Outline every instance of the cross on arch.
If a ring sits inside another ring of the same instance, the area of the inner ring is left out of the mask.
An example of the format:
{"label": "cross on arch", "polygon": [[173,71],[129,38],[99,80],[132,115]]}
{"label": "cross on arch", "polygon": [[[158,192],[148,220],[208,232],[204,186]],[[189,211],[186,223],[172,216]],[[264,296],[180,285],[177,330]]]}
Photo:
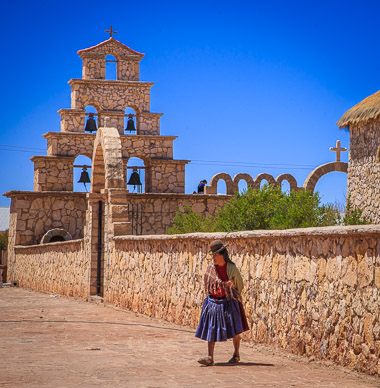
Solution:
{"label": "cross on arch", "polygon": [[113,31],[112,28],[112,24],[110,27],[110,30],[107,30],[104,32],[109,33],[110,33],[110,36],[111,38],[113,33],[119,33],[117,31]]}
{"label": "cross on arch", "polygon": [[336,152],[336,161],[339,162],[340,160],[340,153],[348,150],[346,149],[348,148],[341,147],[340,144],[340,140],[337,140],[336,143],[336,147],[330,147],[330,151],[332,151]]}

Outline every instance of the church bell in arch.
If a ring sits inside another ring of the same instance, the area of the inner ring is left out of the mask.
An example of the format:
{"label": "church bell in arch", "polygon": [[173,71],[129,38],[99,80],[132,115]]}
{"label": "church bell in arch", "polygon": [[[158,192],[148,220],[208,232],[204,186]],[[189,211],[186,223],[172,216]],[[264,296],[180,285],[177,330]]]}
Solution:
{"label": "church bell in arch", "polygon": [[134,124],[133,115],[129,115],[128,117],[129,117],[127,124],[127,127],[124,129],[127,131],[132,132],[136,131]]}
{"label": "church bell in arch", "polygon": [[134,168],[129,180],[127,184],[128,185],[133,185],[135,189],[135,186],[142,186],[139,173],[138,173],[136,168]]}
{"label": "church bell in arch", "polygon": [[86,183],[91,183],[91,181],[86,167],[83,167],[83,169],[81,173],[80,180],[79,178],[78,183],[83,183],[86,190],[87,192]]}
{"label": "church bell in arch", "polygon": [[93,114],[89,114],[89,116],[86,123],[85,130],[92,133],[93,131],[97,131],[97,127],[95,119]]}

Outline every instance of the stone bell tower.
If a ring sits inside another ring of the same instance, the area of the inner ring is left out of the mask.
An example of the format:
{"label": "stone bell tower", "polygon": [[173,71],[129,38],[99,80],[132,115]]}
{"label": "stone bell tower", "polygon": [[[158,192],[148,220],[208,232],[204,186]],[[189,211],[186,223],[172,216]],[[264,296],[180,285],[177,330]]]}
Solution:
{"label": "stone bell tower", "polygon": [[340,128],[347,128],[350,132],[350,143],[348,173],[348,185],[347,194],[354,206],[363,209],[363,215],[371,219],[373,223],[380,223],[380,90],[365,99],[347,111],[337,123]]}
{"label": "stone bell tower", "polygon": [[[137,157],[143,160],[145,165],[145,193],[185,193],[185,170],[186,160],[173,160],[173,141],[177,136],[160,136],[160,119],[163,114],[150,112],[150,89],[154,83],[139,81],[139,63],[144,55],[133,50],[111,37],[93,47],[77,51],[83,61],[83,79],[72,79],[68,82],[71,87],[71,108],[58,110],[61,117],[61,132],[47,132],[44,136],[48,142],[47,156],[36,156],[31,159],[35,165],[34,191],[73,191],[73,162],[78,155],[93,156],[93,145],[96,133],[85,133],[86,107],[91,106],[96,109],[98,127],[105,127],[105,117],[108,117],[107,126],[117,128],[122,145],[122,156],[125,167],[130,157]],[[106,55],[112,55],[116,58],[117,80],[105,79]],[[128,107],[135,111],[136,134],[125,134],[125,112]]]}

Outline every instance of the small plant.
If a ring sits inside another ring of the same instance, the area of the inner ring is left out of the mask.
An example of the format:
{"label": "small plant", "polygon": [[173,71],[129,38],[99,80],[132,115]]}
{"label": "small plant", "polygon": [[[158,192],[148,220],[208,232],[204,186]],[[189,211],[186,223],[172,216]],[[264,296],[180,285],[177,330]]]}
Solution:
{"label": "small plant", "polygon": [[209,216],[209,218],[202,214],[198,214],[193,211],[190,206],[186,206],[176,214],[173,220],[173,226],[168,229],[168,234],[179,234],[183,233],[204,232],[210,232],[214,231],[213,221],[213,217]]}
{"label": "small plant", "polygon": [[351,202],[350,197],[348,197],[347,200],[346,210],[345,214],[343,218],[343,224],[346,225],[360,225],[371,224],[371,221],[367,218],[363,216],[363,210],[358,208],[354,208]]}

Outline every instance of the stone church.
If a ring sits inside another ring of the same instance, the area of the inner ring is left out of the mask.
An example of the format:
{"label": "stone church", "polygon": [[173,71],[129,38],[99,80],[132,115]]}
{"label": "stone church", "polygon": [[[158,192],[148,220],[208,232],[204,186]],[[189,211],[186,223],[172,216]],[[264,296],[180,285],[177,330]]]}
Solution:
{"label": "stone church", "polygon": [[[62,121],[60,131],[44,133],[43,137],[47,140],[47,155],[31,157],[34,167],[34,191],[11,191],[5,194],[11,201],[9,233],[9,255],[8,264],[11,276],[16,259],[14,248],[18,246],[33,246],[44,243],[83,239],[86,245],[86,251],[91,257],[91,273],[99,271],[109,242],[114,236],[133,235],[152,235],[165,234],[179,208],[187,206],[198,213],[211,215],[229,199],[228,195],[217,195],[216,186],[219,178],[227,181],[227,194],[233,194],[241,178],[253,187],[259,187],[263,178],[277,185],[287,178],[292,188],[299,189],[295,180],[290,174],[283,174],[275,179],[267,174],[261,174],[254,180],[246,174],[238,174],[232,179],[225,173],[217,174],[205,188],[205,194],[185,194],[185,168],[189,160],[173,160],[173,143],[177,136],[164,136],[160,134],[160,120],[162,113],[150,112],[150,89],[154,83],[140,81],[140,62],[145,55],[135,51],[113,38],[111,32],[111,37],[95,46],[77,51],[83,62],[81,79],[72,79],[68,82],[71,87],[71,108],[58,110]],[[301,189],[313,189],[319,177],[331,171],[348,171],[348,192],[353,204],[364,209],[364,215],[372,219],[374,223],[380,223],[380,92],[377,92],[348,111],[337,124],[341,127],[348,127],[351,133],[350,164],[338,161],[320,166],[310,175]],[[132,172],[128,167],[128,161],[132,158],[140,158],[143,162],[143,192],[128,192],[127,178]],[[91,169],[91,184],[89,193],[74,191],[74,168]],[[115,58],[116,68],[116,79],[106,79],[106,65],[109,54]],[[91,159],[91,166],[75,166],[77,156],[85,156]],[[91,279],[91,285],[95,288],[95,274]],[[95,111],[89,112],[87,107],[93,107]]]}

